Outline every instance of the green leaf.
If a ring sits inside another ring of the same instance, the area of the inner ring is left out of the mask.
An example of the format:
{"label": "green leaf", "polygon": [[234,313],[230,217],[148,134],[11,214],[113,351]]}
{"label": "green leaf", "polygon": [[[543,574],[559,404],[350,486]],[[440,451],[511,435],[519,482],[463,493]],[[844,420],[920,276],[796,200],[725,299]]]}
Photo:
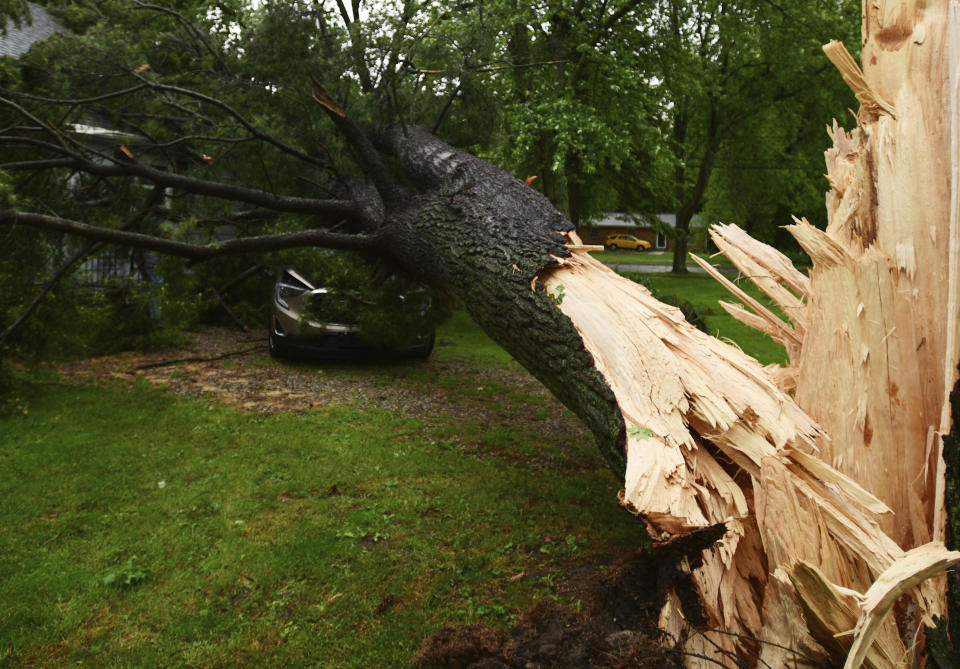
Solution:
{"label": "green leaf", "polygon": [[655,435],[650,428],[643,426],[632,425],[628,427],[627,431],[629,435],[639,440],[646,440]]}

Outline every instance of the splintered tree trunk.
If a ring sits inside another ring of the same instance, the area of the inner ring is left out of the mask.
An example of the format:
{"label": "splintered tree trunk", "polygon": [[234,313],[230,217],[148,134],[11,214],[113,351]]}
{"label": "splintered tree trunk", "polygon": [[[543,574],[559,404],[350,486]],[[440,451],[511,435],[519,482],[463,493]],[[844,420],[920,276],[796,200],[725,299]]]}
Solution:
{"label": "splintered tree trunk", "polygon": [[[685,644],[693,663],[767,663],[774,667],[806,660],[831,665],[909,666],[925,653],[922,628],[945,611],[943,580],[929,580],[959,558],[943,549],[945,479],[941,437],[950,431],[949,394],[956,380],[958,259],[958,92],[960,60],[960,3],[943,2],[865,2],[863,72],[837,42],[824,48],[862,103],[855,130],[847,134],[835,122],[830,132],[835,145],[827,153],[829,226],[825,233],[800,220],[790,229],[814,261],[809,278],[795,271],[784,256],[752,240],[732,225],[713,229],[716,245],[783,308],[789,323],[744,298],[752,312],[727,305],[728,311],[784,343],[790,358],[789,368],[764,370],[740,353],[688,329],[678,314],[648,299],[580,254],[543,274],[547,289],[566,293],[560,308],[572,319],[617,399],[628,431],[624,503],[645,520],[654,536],[665,542],[722,521],[727,529],[719,545],[705,552],[701,564],[687,564],[706,619],[674,593],[663,610],[662,626]],[[692,634],[692,622],[707,623]]]}
{"label": "splintered tree trunk", "polygon": [[748,310],[726,304],[727,311],[785,344],[790,362],[786,368],[763,368],[748,355],[689,326],[680,313],[591,259],[570,226],[544,199],[512,178],[416,129],[391,131],[383,140],[429,192],[396,219],[397,260],[447,286],[464,301],[474,318],[588,424],[613,469],[625,475],[621,502],[641,519],[658,543],[715,544],[680,561],[662,612],[661,625],[688,653],[690,665],[912,666],[926,654],[922,629],[945,611],[943,572],[960,558],[943,547],[945,468],[940,437],[950,430],[949,392],[955,381],[958,358],[958,159],[960,151],[957,111],[960,59],[960,3],[943,0],[922,3],[882,1],[864,3],[864,73],[838,43],[825,47],[862,103],[855,129],[847,133],[834,122],[828,160],[830,226],[823,232],[800,220],[790,230],[814,260],[809,276],[797,271],[784,256],[729,225],[713,229],[714,242],[779,305],[786,321],[739,292]]}
{"label": "splintered tree trunk", "polygon": [[960,2],[941,0],[921,6],[910,2],[870,2],[864,8],[864,73],[839,43],[825,48],[862,103],[856,126],[849,134],[834,123],[827,158],[829,227],[823,232],[800,220],[790,229],[814,262],[808,277],[780,253],[752,239],[736,226],[715,226],[712,239],[781,309],[786,321],[754,301],[696,257],[748,307],[723,305],[730,313],[785,344],[790,365],[765,368],[740,350],[692,328],[677,309],[658,303],[644,288],[617,275],[590,257],[569,224],[542,196],[505,173],[414,128],[389,130],[381,139],[426,193],[392,218],[396,261],[447,287],[461,299],[476,321],[585,421],[612,468],[625,477],[621,503],[640,518],[653,538],[684,558],[667,578],[661,627],[688,652],[690,666],[913,666],[926,655],[923,630],[946,611],[943,574],[960,556],[943,548],[945,468],[941,437],[950,431],[949,393],[956,381],[960,255],[957,103],[960,61]]}

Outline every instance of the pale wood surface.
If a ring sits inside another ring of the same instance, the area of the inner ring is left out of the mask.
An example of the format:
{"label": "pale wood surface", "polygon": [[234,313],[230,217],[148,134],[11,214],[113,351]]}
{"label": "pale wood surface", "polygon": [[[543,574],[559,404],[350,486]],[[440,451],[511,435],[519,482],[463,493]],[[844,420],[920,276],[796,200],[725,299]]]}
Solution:
{"label": "pale wood surface", "polygon": [[[776,664],[814,660],[878,667],[906,666],[924,653],[920,624],[944,609],[943,582],[932,578],[960,558],[942,547],[944,471],[940,436],[950,429],[949,392],[954,386],[960,345],[960,227],[958,98],[960,93],[960,1],[873,0],[864,3],[863,72],[839,43],[824,48],[862,103],[855,128],[847,132],[835,122],[827,129],[834,145],[826,151],[828,228],[821,232],[801,218],[789,229],[814,261],[809,277],[797,271],[783,255],[752,239],[734,225],[716,226],[711,233],[719,249],[778,305],[783,317],[758,303],[707,264],[694,258],[746,305],[723,305],[730,314],[785,344],[790,362],[784,369],[764,368],[740,351],[694,329],[680,314],[590,258],[574,234],[570,238],[571,256],[538,277],[572,321],[616,397],[627,427],[623,503],[645,522],[652,536],[661,541],[723,521],[728,532],[690,572],[714,632],[691,634],[679,599],[671,594],[661,614],[661,626],[694,653],[734,666],[726,651]],[[906,595],[911,603],[891,616],[893,603]]]}

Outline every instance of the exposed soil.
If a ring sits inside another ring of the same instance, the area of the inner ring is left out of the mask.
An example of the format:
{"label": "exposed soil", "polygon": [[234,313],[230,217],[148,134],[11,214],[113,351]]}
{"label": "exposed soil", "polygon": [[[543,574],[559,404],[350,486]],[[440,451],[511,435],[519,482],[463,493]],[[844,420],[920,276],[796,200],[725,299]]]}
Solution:
{"label": "exposed soil", "polygon": [[415,661],[420,669],[448,668],[461,669],[544,669],[558,667],[567,669],[653,667],[682,667],[682,655],[664,644],[656,625],[660,604],[657,569],[650,569],[650,555],[635,555],[618,560],[602,570],[593,570],[570,584],[571,591],[581,603],[580,611],[575,611],[549,599],[542,600],[523,613],[516,626],[507,632],[480,625],[443,629],[422,643]]}
{"label": "exposed soil", "polygon": [[[112,379],[141,379],[179,394],[212,399],[248,411],[263,413],[302,412],[319,407],[352,405],[404,413],[425,422],[428,427],[443,423],[444,417],[456,416],[474,420],[480,425],[497,425],[508,430],[530,431],[547,436],[554,447],[551,452],[517,459],[518,464],[536,469],[601,469],[606,467],[599,455],[583,445],[592,444],[592,437],[571,412],[558,403],[540,383],[520,367],[481,366],[467,360],[436,354],[426,361],[351,363],[292,363],[273,361],[268,354],[266,331],[241,332],[227,328],[212,328],[192,334],[189,346],[150,352],[130,352],[62,364],[58,369],[63,378],[80,383],[96,383]],[[510,393],[538,398],[536,413],[512,410]],[[482,458],[481,449],[455,435],[446,439],[449,445]]]}

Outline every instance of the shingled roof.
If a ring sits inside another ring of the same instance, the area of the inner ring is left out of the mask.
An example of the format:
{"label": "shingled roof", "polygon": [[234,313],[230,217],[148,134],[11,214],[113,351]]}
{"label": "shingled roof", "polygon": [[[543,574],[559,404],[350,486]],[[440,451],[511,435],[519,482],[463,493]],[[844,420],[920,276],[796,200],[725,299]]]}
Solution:
{"label": "shingled roof", "polygon": [[23,21],[19,27],[9,18],[6,22],[6,34],[0,35],[0,56],[12,56],[17,58],[30,49],[33,44],[50,36],[55,33],[66,32],[65,28],[55,21],[45,8],[33,2],[28,2],[31,22]]}

